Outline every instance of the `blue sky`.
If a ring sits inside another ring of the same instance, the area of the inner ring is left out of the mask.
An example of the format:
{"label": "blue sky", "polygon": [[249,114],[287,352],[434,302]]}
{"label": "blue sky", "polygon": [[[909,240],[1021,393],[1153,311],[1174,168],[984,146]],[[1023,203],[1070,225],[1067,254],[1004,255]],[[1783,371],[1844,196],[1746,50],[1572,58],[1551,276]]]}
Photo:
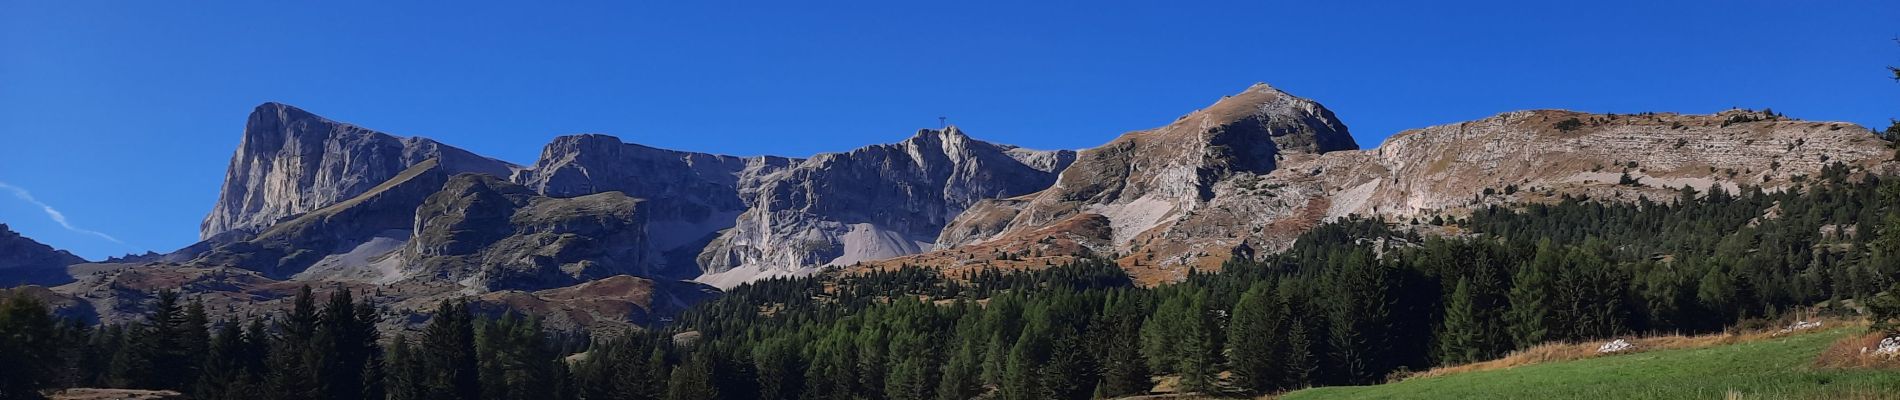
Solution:
{"label": "blue sky", "polygon": [[1880,125],[1900,114],[1900,85],[1886,78],[1883,66],[1900,64],[1900,1],[1441,2],[1104,2],[649,2],[251,2],[0,1],[0,183],[0,221],[35,238],[90,258],[147,250],[169,251],[195,241],[198,223],[213,203],[248,110],[264,101],[282,101],[336,119],[396,134],[426,136],[516,163],[531,163],[550,137],[581,132],[611,133],[633,142],[692,151],[799,156],[899,140],[945,116],[978,138],[1039,148],[1080,148],[1101,144],[1121,132],[1153,127],[1261,80],[1333,108],[1366,148],[1398,130],[1472,119],[1517,109],[1560,108],[1599,112],[1712,112],[1731,107],[1769,107],[1798,118]]}

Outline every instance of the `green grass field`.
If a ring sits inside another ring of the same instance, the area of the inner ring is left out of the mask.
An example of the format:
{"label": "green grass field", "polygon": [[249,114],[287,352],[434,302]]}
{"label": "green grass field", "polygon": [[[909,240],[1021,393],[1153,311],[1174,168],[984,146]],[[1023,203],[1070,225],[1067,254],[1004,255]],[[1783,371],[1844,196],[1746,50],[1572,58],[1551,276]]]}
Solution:
{"label": "green grass field", "polygon": [[1398,383],[1369,386],[1316,388],[1292,392],[1282,398],[1288,400],[1369,399],[1595,399],[1723,399],[1735,390],[1744,399],[1900,399],[1900,372],[1867,370],[1818,370],[1810,366],[1815,357],[1836,340],[1861,330],[1844,328],[1802,335],[1707,348],[1657,351],[1524,366],[1515,368],[1406,380]]}

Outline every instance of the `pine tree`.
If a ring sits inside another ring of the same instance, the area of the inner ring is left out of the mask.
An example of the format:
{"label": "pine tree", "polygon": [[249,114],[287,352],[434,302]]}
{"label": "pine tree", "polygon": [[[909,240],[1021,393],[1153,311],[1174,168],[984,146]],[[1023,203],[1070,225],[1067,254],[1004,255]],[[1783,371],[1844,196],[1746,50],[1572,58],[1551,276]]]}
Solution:
{"label": "pine tree", "polygon": [[374,371],[364,370],[380,362],[380,349],[376,342],[378,335],[374,327],[376,314],[364,301],[362,311],[349,291],[337,288],[318,314],[318,321],[310,344],[316,361],[317,382],[323,398],[337,400],[361,398],[365,393],[382,391],[375,387],[381,380]]}
{"label": "pine tree", "polygon": [[1039,399],[1087,399],[1094,391],[1094,387],[1100,376],[1086,372],[1095,370],[1089,359],[1089,349],[1085,348],[1082,337],[1067,329],[1061,329],[1054,341],[1048,359],[1037,369],[1038,379]]}
{"label": "pine tree", "polygon": [[478,364],[474,342],[473,319],[466,301],[445,301],[438,305],[437,312],[424,330],[419,353],[420,369],[423,375],[421,381],[425,398],[447,400],[475,400],[480,398],[481,387],[476,369]]}
{"label": "pine tree", "polygon": [[1038,368],[1049,355],[1051,338],[1043,332],[1025,329],[1011,349],[1007,358],[1001,391],[1004,399],[1011,400],[1025,400],[1038,399],[1043,394],[1039,384]]}
{"label": "pine tree", "polygon": [[1448,365],[1462,364],[1480,360],[1485,356],[1482,342],[1484,333],[1475,308],[1475,303],[1468,279],[1460,278],[1445,307],[1443,325],[1438,340],[1439,364]]}
{"label": "pine tree", "polygon": [[712,362],[702,353],[694,357],[686,363],[673,371],[668,381],[665,400],[703,400],[719,398],[719,389],[712,384],[711,379],[713,375]]}
{"label": "pine tree", "polygon": [[1090,326],[1097,331],[1097,343],[1102,343],[1101,365],[1103,381],[1097,390],[1107,396],[1120,396],[1144,393],[1153,386],[1146,360],[1141,357],[1141,332],[1145,313],[1139,299],[1121,294],[1127,292],[1115,292],[1108,300],[1100,322]]}
{"label": "pine tree", "polygon": [[1254,284],[1242,295],[1234,307],[1229,325],[1228,343],[1228,358],[1234,381],[1241,389],[1255,393],[1266,392],[1277,387],[1282,380],[1284,359],[1282,350],[1286,344],[1283,330],[1286,317],[1280,313],[1285,310],[1278,302],[1279,296],[1272,292],[1273,283],[1262,281]]}
{"label": "pine tree", "polygon": [[953,351],[943,370],[943,375],[939,381],[936,392],[938,400],[958,400],[971,398],[978,394],[980,387],[980,377],[981,371],[978,341],[966,341]]}
{"label": "pine tree", "polygon": [[1332,346],[1330,359],[1345,383],[1369,383],[1381,378],[1397,355],[1389,352],[1391,332],[1393,300],[1391,292],[1392,278],[1388,267],[1375,260],[1364,250],[1353,250],[1328,271],[1331,295],[1327,311],[1328,343]]}
{"label": "pine tree", "polygon": [[1872,298],[1866,303],[1870,324],[1870,329],[1879,332],[1884,332],[1888,337],[1900,336],[1900,283],[1896,283],[1881,294]]}
{"label": "pine tree", "polygon": [[425,395],[420,368],[417,356],[413,353],[408,339],[399,334],[391,343],[386,365],[385,385],[386,399],[391,400],[423,400]]}
{"label": "pine tree", "polygon": [[233,400],[247,398],[238,386],[244,379],[245,372],[242,363],[242,355],[245,345],[242,331],[237,323],[227,322],[222,323],[207,352],[192,394],[194,398],[208,400]]}
{"label": "pine tree", "polygon": [[292,310],[278,322],[277,334],[271,344],[268,370],[269,394],[276,400],[318,400],[322,389],[315,376],[320,373],[319,354],[314,342],[317,329],[321,322],[312,292],[308,286],[303,286],[293,300]]}
{"label": "pine tree", "polygon": [[178,317],[174,330],[178,332],[178,353],[175,359],[180,364],[178,374],[175,378],[174,388],[182,390],[190,389],[199,379],[203,367],[206,363],[212,339],[210,332],[210,322],[202,301],[194,299],[186,306],[183,314]]}
{"label": "pine tree", "polygon": [[148,387],[154,367],[150,355],[141,342],[139,331],[136,327],[122,327],[119,334],[113,336],[113,350],[108,363],[107,386],[118,388],[135,388]]}
{"label": "pine tree", "polygon": [[1513,276],[1512,286],[1509,295],[1510,309],[1507,315],[1511,336],[1517,348],[1521,349],[1536,345],[1548,339],[1550,332],[1548,325],[1551,313],[1550,308],[1549,279],[1543,266],[1553,264],[1556,256],[1547,239],[1538,248],[1535,258],[1532,262],[1521,266]]}
{"label": "pine tree", "polygon": [[1179,326],[1180,356],[1178,371],[1181,376],[1182,387],[1189,390],[1203,391],[1213,388],[1218,370],[1219,358],[1219,349],[1214,337],[1216,327],[1212,318],[1205,306],[1205,297],[1198,292],[1190,296],[1186,308],[1187,318],[1181,321]]}
{"label": "pine tree", "polygon": [[916,332],[899,332],[890,341],[891,354],[893,358],[888,376],[882,389],[886,397],[895,400],[929,400],[934,398],[934,392],[937,386],[937,379],[940,375],[939,362],[934,356],[926,337]]}
{"label": "pine tree", "polygon": [[798,398],[803,385],[805,368],[795,345],[784,338],[771,338],[764,341],[753,348],[753,356],[762,400],[793,400]]}
{"label": "pine tree", "polygon": [[1287,332],[1287,338],[1286,359],[1283,373],[1289,386],[1310,385],[1316,380],[1318,373],[1318,361],[1319,357],[1312,334],[1304,321],[1299,318],[1293,318]]}
{"label": "pine tree", "polygon": [[[197,367],[191,363],[195,355],[186,353],[189,347],[187,336],[194,329],[185,325],[185,312],[176,291],[162,290],[157,293],[141,327],[137,348],[151,364],[152,370],[145,374],[146,380],[135,384],[139,387],[158,389],[184,389],[191,378],[191,371]],[[202,325],[195,330],[203,330]]]}
{"label": "pine tree", "polygon": [[0,300],[0,369],[0,400],[40,398],[38,390],[51,386],[58,372],[55,368],[58,363],[55,323],[48,309],[44,304],[21,291],[17,291]]}

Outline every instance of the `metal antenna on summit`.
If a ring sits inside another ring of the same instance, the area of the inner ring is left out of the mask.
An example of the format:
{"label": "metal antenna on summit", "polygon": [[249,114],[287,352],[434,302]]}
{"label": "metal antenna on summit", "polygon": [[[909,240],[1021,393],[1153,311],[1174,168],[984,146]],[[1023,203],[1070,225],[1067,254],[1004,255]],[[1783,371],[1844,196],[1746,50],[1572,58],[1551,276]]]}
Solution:
{"label": "metal antenna on summit", "polygon": [[940,116],[939,118],[940,122],[940,130],[947,128],[947,117]]}

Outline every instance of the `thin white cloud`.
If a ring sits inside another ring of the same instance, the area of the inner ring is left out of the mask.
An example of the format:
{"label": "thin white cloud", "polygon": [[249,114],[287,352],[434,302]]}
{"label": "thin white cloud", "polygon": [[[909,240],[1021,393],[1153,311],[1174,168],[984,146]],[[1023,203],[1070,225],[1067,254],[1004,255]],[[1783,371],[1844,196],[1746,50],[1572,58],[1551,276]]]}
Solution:
{"label": "thin white cloud", "polygon": [[69,231],[96,236],[115,243],[124,244],[121,240],[104,233],[77,227],[70,223],[64,214],[47,204],[37,200],[26,189],[0,182],[0,189],[11,191],[15,197],[39,207],[53,220]]}

